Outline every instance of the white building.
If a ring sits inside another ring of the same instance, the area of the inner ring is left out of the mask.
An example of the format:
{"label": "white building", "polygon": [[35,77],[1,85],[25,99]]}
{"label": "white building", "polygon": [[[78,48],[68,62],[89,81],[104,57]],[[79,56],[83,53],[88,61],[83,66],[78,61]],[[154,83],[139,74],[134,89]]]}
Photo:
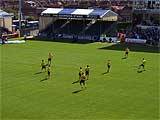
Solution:
{"label": "white building", "polygon": [[13,14],[10,14],[0,9],[0,27],[6,28],[10,31],[12,31],[12,18]]}

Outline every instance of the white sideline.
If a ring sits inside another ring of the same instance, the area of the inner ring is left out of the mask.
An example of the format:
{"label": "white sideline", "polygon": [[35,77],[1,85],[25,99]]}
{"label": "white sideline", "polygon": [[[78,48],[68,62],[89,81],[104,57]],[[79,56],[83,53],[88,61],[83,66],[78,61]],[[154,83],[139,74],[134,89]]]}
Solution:
{"label": "white sideline", "polygon": [[[25,43],[25,41],[23,40],[14,40],[12,41],[5,41],[5,44],[14,44]],[[2,44],[2,41],[0,41],[0,44]]]}

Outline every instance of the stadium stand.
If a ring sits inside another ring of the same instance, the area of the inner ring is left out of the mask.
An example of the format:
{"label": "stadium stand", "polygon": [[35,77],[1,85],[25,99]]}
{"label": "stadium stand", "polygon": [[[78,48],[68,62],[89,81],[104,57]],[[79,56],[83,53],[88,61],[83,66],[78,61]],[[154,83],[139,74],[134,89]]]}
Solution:
{"label": "stadium stand", "polygon": [[89,22],[89,20],[84,20],[86,21],[80,20],[71,20],[61,31],[60,33],[64,34],[62,33],[69,34],[79,34],[82,30],[83,32],[83,30],[85,27]]}
{"label": "stadium stand", "polygon": [[127,33],[127,36],[131,38],[140,39],[145,39],[147,44],[154,45],[154,46],[158,46],[160,41],[160,9],[159,10],[160,6],[159,0],[148,0],[150,1],[144,0],[138,0],[134,2],[134,4],[132,16],[132,22],[133,26],[132,31]]}
{"label": "stadium stand", "polygon": [[154,26],[140,26],[140,25],[136,27],[137,28],[132,31],[127,33],[127,37],[137,39],[144,39],[148,42],[145,43],[152,45],[157,46],[160,41],[160,27]]}
{"label": "stadium stand", "polygon": [[[75,36],[71,38],[74,38],[80,36],[91,36],[88,38],[92,38],[92,36],[100,36],[103,34],[107,34],[108,30],[112,24],[116,22],[117,20],[117,14],[110,10],[92,9],[81,9],[55,8],[49,8],[42,12],[40,19],[40,38],[43,34],[44,35],[51,38],[56,36],[55,35],[55,34],[59,36],[63,37],[63,35],[68,35]],[[82,38],[84,37],[79,37]]]}

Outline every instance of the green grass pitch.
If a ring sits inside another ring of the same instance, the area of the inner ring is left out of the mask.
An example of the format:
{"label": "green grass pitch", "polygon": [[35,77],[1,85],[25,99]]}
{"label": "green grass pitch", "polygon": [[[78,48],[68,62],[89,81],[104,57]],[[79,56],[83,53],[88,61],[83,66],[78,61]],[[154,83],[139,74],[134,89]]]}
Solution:
{"label": "green grass pitch", "polygon": [[[124,50],[127,45],[114,45],[107,43],[92,43],[86,44],[40,41],[28,41],[24,44],[0,45],[0,68],[1,72],[0,76],[1,98],[0,106],[2,120],[77,120],[121,120],[119,119],[128,120],[159,120],[159,88],[158,90],[160,74],[159,68],[160,66],[159,54],[158,50],[148,47],[136,45],[128,45],[131,51],[128,59],[122,59],[124,55]],[[81,89],[79,83],[75,84],[71,84],[78,79],[78,74],[80,65],[84,68],[88,63],[91,68],[90,78],[87,82],[87,89],[79,92],[77,92]],[[40,70],[40,64],[42,59],[47,60],[48,52],[53,52],[55,56],[51,70],[51,79],[45,80],[47,73],[37,74]],[[143,57],[147,60],[146,65],[146,71],[137,74],[137,66],[140,64]],[[106,62],[109,58],[112,62],[111,72],[107,74],[103,74],[106,70]]]}

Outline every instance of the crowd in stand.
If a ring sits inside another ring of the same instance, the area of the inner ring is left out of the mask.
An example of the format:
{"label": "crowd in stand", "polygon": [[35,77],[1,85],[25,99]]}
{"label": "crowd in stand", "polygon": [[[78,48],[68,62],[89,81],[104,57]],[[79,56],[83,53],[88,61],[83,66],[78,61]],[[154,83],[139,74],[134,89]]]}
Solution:
{"label": "crowd in stand", "polygon": [[136,4],[134,8],[137,9],[160,9],[160,2],[158,0],[156,1],[157,0],[150,2],[152,1],[145,2],[147,1],[144,0],[140,1],[136,1]]}
{"label": "crowd in stand", "polygon": [[147,40],[147,44],[158,45],[158,44],[160,41],[160,29],[157,27],[149,27],[145,29],[143,29],[139,27],[137,28],[135,28],[137,29],[131,32],[128,32],[127,35],[128,38],[143,39]]}

